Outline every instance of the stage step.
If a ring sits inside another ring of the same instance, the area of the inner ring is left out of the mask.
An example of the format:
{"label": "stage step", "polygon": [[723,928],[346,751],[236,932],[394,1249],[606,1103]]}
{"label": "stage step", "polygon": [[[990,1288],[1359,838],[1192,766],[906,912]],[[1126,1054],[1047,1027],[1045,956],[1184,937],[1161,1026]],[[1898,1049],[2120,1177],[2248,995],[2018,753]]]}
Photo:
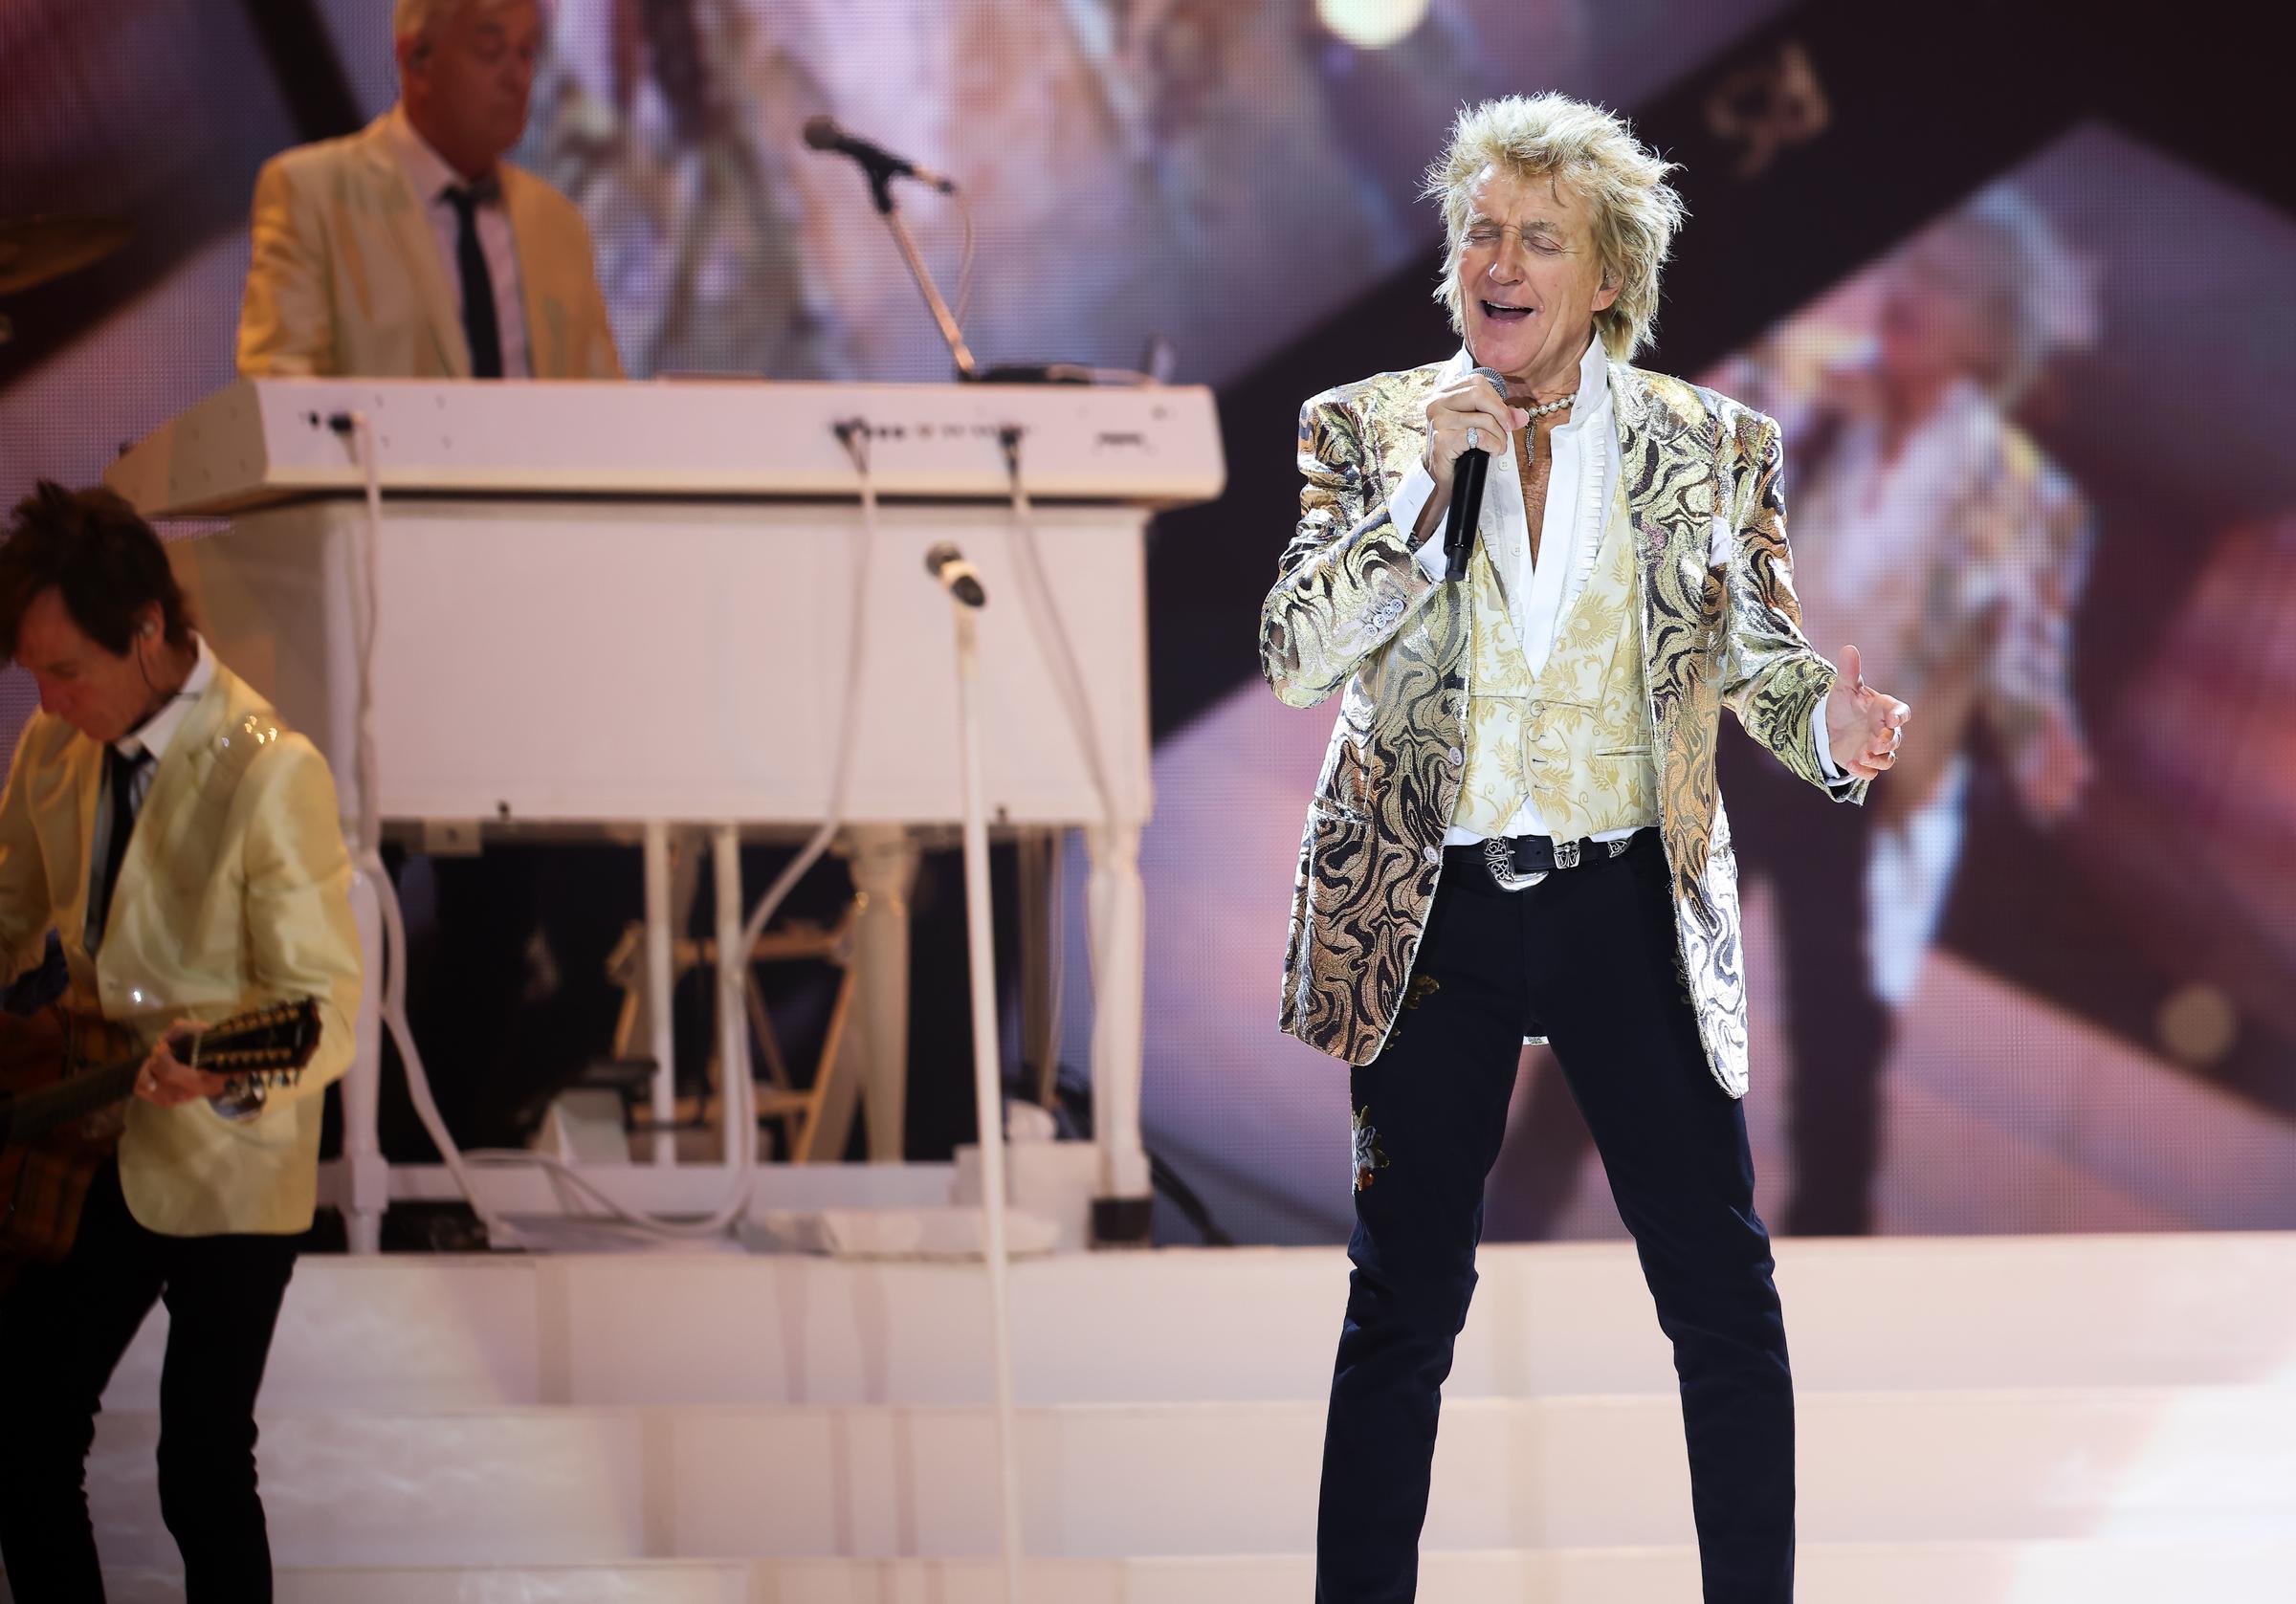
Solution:
{"label": "stage step", "polygon": [[[1975,1544],[1802,1544],[1798,1554],[1798,1592],[1817,1604],[2148,1604],[2188,1599],[2216,1604],[2284,1604],[2296,1564],[2296,1537],[2221,1541],[2106,1539]],[[278,1576],[278,1604],[1004,1604],[1002,1567],[992,1560],[933,1561],[794,1560],[710,1565],[673,1562],[591,1567],[471,1569],[286,1569]],[[1696,1559],[1689,1548],[1428,1553],[1423,1561],[1421,1595],[1454,1604],[1680,1604],[1698,1595]],[[1027,1604],[1264,1604],[1309,1597],[1314,1570],[1308,1555],[1092,1561],[1029,1561],[1023,1574]],[[111,1604],[182,1604],[182,1580],[167,1571],[107,1571]]]}
{"label": "stage step", "polygon": [[[2108,1541],[1910,1545],[1801,1544],[1798,1551],[1798,1594],[1815,1604],[2156,1604],[2168,1599],[2206,1600],[2208,1604],[2285,1604],[2296,1539],[2269,1536],[2235,1543]],[[1682,1604],[1700,1596],[1696,1555],[1688,1546],[1644,1549],[1426,1553],[1422,1560],[1420,1597],[1450,1604]],[[1268,1604],[1312,1597],[1315,1567],[1303,1554],[1261,1557],[1150,1559],[1112,1562],[1033,1562],[1024,1573],[1027,1604]],[[778,1604],[1003,1604],[1003,1572],[996,1561],[813,1562],[762,1565],[772,1584],[758,1595]]]}
{"label": "stage step", "polygon": [[[658,1558],[960,1558],[994,1552],[993,1419],[982,1408],[567,1408],[526,1410],[265,1412],[259,1458],[277,1557],[283,1565],[555,1565]],[[2296,1532],[2296,1389],[2248,1387],[1803,1395],[1799,1403],[1801,1530],[1808,1542],[2011,1541],[2090,1536],[2249,1539]],[[1324,1406],[1296,1402],[1063,1406],[1023,1412],[1020,1447],[1027,1551],[1069,1558],[1298,1552],[1311,1549]],[[1455,1400],[1446,1407],[1426,1543],[1449,1550],[1671,1545],[1691,1540],[1687,1473],[1676,1400],[1648,1395]],[[151,1481],[157,1418],[147,1411],[105,1412],[89,1478],[96,1521],[115,1563],[159,1564],[172,1556]]]}
{"label": "stage step", "polygon": [[[270,1408],[429,1409],[529,1405],[982,1404],[990,1396],[985,1281],[976,1267],[687,1252],[552,1257],[307,1257],[297,1268],[265,1379]],[[1786,1241],[1777,1252],[1797,1378],[1803,1391],[2267,1384],[2296,1375],[2296,1234]],[[1030,1404],[1310,1400],[1325,1396],[1348,1270],[1339,1249],[1236,1249],[1070,1256],[1014,1265],[1018,1393]],[[1449,1389],[1452,1398],[1634,1393],[1671,1396],[1675,1379],[1631,1250],[1620,1243],[1490,1247]],[[157,1310],[113,1379],[108,1407],[154,1406],[166,1317]]]}
{"label": "stage step", "polygon": [[[756,1604],[776,1594],[759,1592],[758,1567],[749,1562],[662,1561],[585,1566],[436,1568],[286,1568],[276,1574],[276,1604]],[[106,1568],[107,1604],[184,1604],[185,1591],[180,1570]],[[0,1580],[0,1600],[11,1596]]]}

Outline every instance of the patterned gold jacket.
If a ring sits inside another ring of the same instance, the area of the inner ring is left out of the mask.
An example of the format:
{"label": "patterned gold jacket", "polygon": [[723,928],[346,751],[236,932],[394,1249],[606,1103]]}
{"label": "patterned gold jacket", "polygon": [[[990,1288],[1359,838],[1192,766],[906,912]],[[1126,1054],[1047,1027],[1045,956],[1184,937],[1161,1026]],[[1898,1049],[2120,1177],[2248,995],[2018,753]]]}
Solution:
{"label": "patterned gold jacket", "polygon": [[[1444,363],[1343,385],[1308,402],[1299,421],[1302,516],[1262,612],[1261,669],[1280,699],[1302,708],[1345,692],[1302,839],[1287,960],[1281,1028],[1350,1064],[1368,1064],[1382,1048],[1402,998],[1435,892],[1463,766],[1470,657],[1467,588],[1430,581],[1387,515],[1389,494],[1425,450],[1425,406]],[[1743,1096],[1748,1077],[1746,1010],[1734,855],[1713,768],[1722,705],[1799,777],[1827,787],[1811,734],[1813,712],[1836,675],[1801,636],[1785,534],[1779,430],[1771,419],[1707,389],[1614,362],[1611,380],[1629,516],[1638,550],[1640,615],[1659,767],[1661,832],[1671,877],[1683,975],[1713,1075],[1732,1096]],[[1725,520],[1731,560],[1710,568],[1715,519]],[[1865,784],[1844,780],[1829,788],[1842,800],[1863,802]]]}

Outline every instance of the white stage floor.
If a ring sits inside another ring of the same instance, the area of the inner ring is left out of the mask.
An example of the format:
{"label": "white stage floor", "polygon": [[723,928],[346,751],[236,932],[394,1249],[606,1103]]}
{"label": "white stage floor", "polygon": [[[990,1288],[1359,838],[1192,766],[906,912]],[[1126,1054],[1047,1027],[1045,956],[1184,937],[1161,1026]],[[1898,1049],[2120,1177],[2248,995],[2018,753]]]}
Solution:
{"label": "white stage floor", "polygon": [[[480,1259],[306,1259],[292,1288],[262,1399],[262,1474],[285,1600],[769,1600],[782,1604],[962,1604],[998,1598],[984,1289],[975,1268],[678,1252]],[[1800,1392],[1802,1598],[1860,1604],[2283,1600],[2296,1548],[2296,1235],[1787,1241],[1779,1266]],[[1224,1604],[1308,1598],[1321,1404],[1347,1270],[1337,1250],[1251,1249],[1053,1257],[1014,1266],[1029,1598],[1115,1604]],[[1654,1604],[1697,1596],[1672,1371],[1627,1249],[1591,1243],[1490,1249],[1446,1401],[1421,1597]],[[119,1600],[180,1597],[151,1482],[160,1321],[154,1317],[108,1394],[89,1483]]]}

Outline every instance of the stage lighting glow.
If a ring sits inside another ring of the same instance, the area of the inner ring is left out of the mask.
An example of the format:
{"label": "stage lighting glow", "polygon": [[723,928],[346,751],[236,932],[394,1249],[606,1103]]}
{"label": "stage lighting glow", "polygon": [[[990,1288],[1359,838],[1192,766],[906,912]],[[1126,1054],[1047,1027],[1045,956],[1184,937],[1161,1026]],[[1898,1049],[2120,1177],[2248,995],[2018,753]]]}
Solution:
{"label": "stage lighting glow", "polygon": [[1415,30],[1426,16],[1430,0],[1317,0],[1316,11],[1324,26],[1346,43],[1364,49],[1382,49],[1399,41]]}
{"label": "stage lighting glow", "polygon": [[2239,1033],[2239,1016],[2233,1000],[2219,987],[2200,982],[2184,986],[2165,1000],[2158,1012],[2156,1026],[2162,1043],[2172,1056],[2187,1064],[2204,1067],[2222,1059],[2235,1044]]}

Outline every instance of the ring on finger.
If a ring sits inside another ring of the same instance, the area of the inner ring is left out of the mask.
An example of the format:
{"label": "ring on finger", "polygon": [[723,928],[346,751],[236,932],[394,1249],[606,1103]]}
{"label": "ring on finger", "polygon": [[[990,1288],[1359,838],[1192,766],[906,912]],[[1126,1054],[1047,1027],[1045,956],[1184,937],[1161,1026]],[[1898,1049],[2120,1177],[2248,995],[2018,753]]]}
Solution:
{"label": "ring on finger", "polygon": [[1470,425],[1467,431],[1467,448],[1471,450],[1480,450],[1478,427]]}

